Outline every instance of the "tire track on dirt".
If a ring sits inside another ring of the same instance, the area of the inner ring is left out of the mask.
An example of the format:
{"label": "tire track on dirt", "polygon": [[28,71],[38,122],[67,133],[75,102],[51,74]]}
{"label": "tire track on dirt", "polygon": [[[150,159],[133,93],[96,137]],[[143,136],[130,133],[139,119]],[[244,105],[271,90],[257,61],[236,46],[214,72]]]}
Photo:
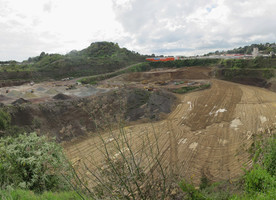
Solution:
{"label": "tire track on dirt", "polygon": [[[182,177],[197,184],[200,184],[200,179],[204,174],[210,181],[230,180],[243,173],[242,168],[244,163],[251,164],[249,157],[248,149],[253,142],[252,135],[262,129],[273,126],[276,121],[276,93],[271,92],[264,89],[216,80],[212,80],[212,86],[210,89],[179,95],[181,102],[173,112],[169,115],[167,119],[153,124],[147,123],[134,125],[129,127],[130,131],[125,134],[130,137],[135,154],[138,155],[143,151],[150,151],[152,147],[158,143],[160,151],[158,156],[164,168],[170,168],[176,173]],[[101,165],[103,162],[101,155],[95,146],[101,147],[101,141],[92,136],[91,137],[76,144],[69,145],[66,150],[70,159],[76,158],[86,155],[82,159],[87,159],[92,156],[95,160],[95,164]],[[152,162],[146,166],[147,170],[154,170],[157,165],[153,158]],[[106,139],[110,138],[108,133],[102,133],[102,136]],[[143,143],[145,139],[149,140],[149,145],[145,147]],[[115,135],[120,133],[115,131]],[[114,155],[119,152],[114,151]],[[86,173],[83,169],[81,173]],[[156,149],[153,152],[158,153]]]}

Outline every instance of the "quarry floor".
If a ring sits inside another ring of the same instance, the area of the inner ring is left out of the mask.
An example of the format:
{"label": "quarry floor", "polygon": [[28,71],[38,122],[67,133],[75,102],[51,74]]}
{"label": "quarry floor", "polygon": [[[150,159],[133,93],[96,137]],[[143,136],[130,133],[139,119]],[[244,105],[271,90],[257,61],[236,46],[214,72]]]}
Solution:
{"label": "quarry floor", "polygon": [[[138,124],[126,127],[123,130],[130,142],[131,146],[136,155],[145,150],[144,141],[147,140],[153,145],[158,141],[160,159],[163,166],[169,168],[174,172],[187,180],[191,180],[194,184],[199,184],[202,176],[206,176],[210,181],[232,180],[243,173],[243,169],[251,166],[249,149],[253,143],[254,135],[263,132],[267,129],[276,126],[276,93],[270,91],[265,89],[228,82],[214,79],[209,79],[212,85],[210,89],[178,95],[180,102],[172,113],[170,113],[166,119],[158,122]],[[115,159],[120,158],[120,153],[118,149],[114,148],[114,144],[122,131],[118,129],[101,133],[99,138],[95,133],[91,136],[83,140],[66,144],[65,147],[66,153],[73,163],[76,169],[81,175],[89,180],[93,180],[90,173],[83,166],[87,166],[92,170],[103,164],[104,158],[102,153],[104,149],[104,142],[111,151],[111,157]],[[152,162],[152,164],[144,167],[152,168],[156,165]]]}
{"label": "quarry floor", "polygon": [[[89,137],[64,144],[65,152],[79,174],[89,182],[95,180],[86,167],[93,171],[104,164],[103,150],[105,146],[110,150],[112,159],[119,159],[121,155],[114,145],[124,132],[135,155],[152,150],[150,147],[158,145],[160,153],[154,148],[153,153],[159,154],[162,166],[195,184],[199,184],[201,177],[206,176],[210,181],[232,180],[243,173],[243,169],[251,166],[249,150],[254,140],[255,135],[264,132],[268,129],[276,126],[276,93],[266,89],[238,84],[220,80],[212,79],[212,69],[205,67],[193,67],[180,69],[162,70],[151,72],[126,74],[103,81],[97,87],[77,85],[75,80],[47,82],[32,85],[26,84],[21,86],[0,88],[0,102],[8,104],[19,98],[27,99],[33,103],[52,101],[54,95],[61,93],[77,97],[84,97],[98,94],[114,88],[120,88],[127,84],[134,87],[171,87],[175,81],[184,80],[183,86],[191,83],[202,84],[211,83],[211,88],[200,91],[177,95],[179,102],[175,109],[163,120],[151,123],[138,123],[119,129],[96,133],[92,133]],[[153,169],[156,165],[155,161],[148,162],[145,160],[141,163],[149,170]],[[159,86],[160,81],[166,81],[167,85]],[[123,151],[128,151],[128,147],[122,147]],[[74,89],[67,88],[74,84]],[[147,140],[147,146],[144,145]]]}
{"label": "quarry floor", "polygon": [[53,97],[60,93],[73,97],[71,98],[78,97],[86,97],[109,91],[109,88],[97,88],[92,86],[86,85],[82,85],[77,83],[76,79],[72,80],[60,81],[53,81],[37,83],[30,83],[24,84],[20,86],[16,86],[4,87],[0,88],[0,103],[9,104],[20,98],[24,98],[32,103],[39,103],[53,101]]}

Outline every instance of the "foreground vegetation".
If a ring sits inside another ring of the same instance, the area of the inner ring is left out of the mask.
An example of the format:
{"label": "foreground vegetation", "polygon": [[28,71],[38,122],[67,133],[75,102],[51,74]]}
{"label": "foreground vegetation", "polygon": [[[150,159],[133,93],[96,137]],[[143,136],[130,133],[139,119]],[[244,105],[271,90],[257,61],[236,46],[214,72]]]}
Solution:
{"label": "foreground vegetation", "polygon": [[[33,133],[28,134],[23,134],[16,137],[6,137],[0,139],[0,184],[2,189],[15,188],[29,189],[36,192],[41,192],[50,190],[55,191],[65,190],[69,188],[67,179],[71,181],[70,167],[66,160],[61,148],[53,142],[48,142],[44,135],[40,137]],[[63,177],[67,175],[67,178]]]}
{"label": "foreground vegetation", "polygon": [[[185,180],[180,181],[178,176],[170,174],[167,170],[163,168],[159,161],[158,151],[156,155],[152,153],[158,150],[158,145],[154,147],[150,144],[151,150],[147,151],[143,147],[139,158],[132,151],[131,139],[125,135],[124,129],[121,129],[121,135],[115,138],[114,146],[110,147],[106,141],[102,140],[104,147],[103,155],[106,159],[105,167],[92,170],[86,166],[86,170],[90,172],[96,184],[93,188],[88,189],[85,185],[85,181],[77,178],[69,179],[75,176],[67,168],[68,161],[65,160],[57,144],[46,141],[44,137],[39,137],[33,133],[28,136],[26,134],[13,138],[10,137],[2,138],[0,142],[1,149],[0,160],[1,187],[0,194],[1,199],[93,199],[178,199],[213,200],[232,199],[230,200],[242,199],[246,200],[253,199],[262,199],[267,200],[276,198],[276,139],[275,134],[265,138],[261,136],[257,138],[251,150],[254,156],[252,158],[254,163],[252,169],[245,171],[244,175],[238,180],[233,182],[229,181],[218,183],[210,183],[206,177],[202,177],[199,189]],[[138,159],[142,157],[147,158],[150,163],[156,162],[157,166],[154,172],[147,173]],[[120,152],[118,159],[114,160],[110,153],[114,147]],[[145,148],[149,146],[147,138],[145,141]],[[156,135],[156,141],[152,141],[158,143],[158,135]],[[130,151],[123,151],[126,147]]]}
{"label": "foreground vegetation", "polygon": [[257,139],[252,148],[252,151],[255,153],[253,159],[254,164],[251,170],[246,172],[244,176],[244,195],[240,196],[241,197],[237,196],[232,199],[240,199],[238,198],[247,199],[276,199],[276,137],[275,132],[271,137],[267,138],[263,138],[263,136],[258,136],[261,137]]}
{"label": "foreground vegetation", "polygon": [[[45,192],[41,194],[37,194],[29,190],[16,189],[14,190],[9,190],[11,191],[5,190],[0,191],[0,199],[5,200],[45,200],[43,199],[52,200],[82,200],[83,198],[73,191],[55,192]],[[87,197],[84,199],[92,199]]]}

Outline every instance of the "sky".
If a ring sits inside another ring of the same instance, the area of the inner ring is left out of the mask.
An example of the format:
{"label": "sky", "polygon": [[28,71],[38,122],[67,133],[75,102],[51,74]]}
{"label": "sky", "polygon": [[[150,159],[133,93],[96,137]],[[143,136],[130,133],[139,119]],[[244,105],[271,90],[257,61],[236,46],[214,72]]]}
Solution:
{"label": "sky", "polygon": [[0,60],[14,60],[21,61],[38,55],[43,51],[47,53],[58,53],[65,54],[73,50],[80,50],[89,46],[92,42],[107,41],[118,43],[120,47],[124,47],[142,54],[171,55],[199,55],[217,50],[225,50],[256,43],[276,42],[276,0],[168,0],[52,0],[0,0]]}

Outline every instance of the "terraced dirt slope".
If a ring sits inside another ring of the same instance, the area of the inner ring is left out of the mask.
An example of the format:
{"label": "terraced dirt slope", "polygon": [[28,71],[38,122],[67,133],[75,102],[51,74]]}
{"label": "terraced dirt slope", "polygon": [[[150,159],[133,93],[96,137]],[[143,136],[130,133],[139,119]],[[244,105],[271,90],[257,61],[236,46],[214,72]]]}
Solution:
{"label": "terraced dirt slope", "polygon": [[[243,171],[244,164],[251,165],[248,151],[253,141],[253,134],[262,131],[266,128],[276,125],[276,94],[265,89],[237,84],[218,80],[211,80],[212,84],[211,88],[206,90],[191,93],[179,96],[181,102],[166,120],[160,121],[152,124],[150,123],[140,124],[126,127],[125,130],[132,143],[131,143],[137,154],[142,147],[142,138],[149,138],[154,143],[155,133],[159,139],[159,146],[162,153],[161,161],[163,166],[168,166],[171,170],[196,184],[200,184],[200,179],[204,174],[210,181],[230,180],[240,175]],[[83,169],[84,163],[92,169],[101,164],[104,158],[100,152],[103,148],[102,141],[95,136],[91,137],[77,143],[73,143],[65,145],[66,152],[68,156],[72,161],[77,170],[86,177],[89,177],[89,173]],[[108,132],[102,134],[104,140],[111,144],[115,141],[111,134]],[[118,150],[114,149],[113,154],[114,160],[119,155]],[[120,132],[115,130],[112,135],[114,136]],[[152,168],[154,163],[147,167]]]}
{"label": "terraced dirt slope", "polygon": [[120,79],[120,78],[126,81],[141,81],[146,80],[151,82],[154,81],[166,80],[185,79],[193,80],[196,79],[209,79],[212,72],[212,68],[208,67],[202,67],[199,66],[195,67],[187,67],[176,69],[171,69],[155,71],[143,72],[129,73],[131,74],[124,75],[121,77],[117,77],[113,79]]}

